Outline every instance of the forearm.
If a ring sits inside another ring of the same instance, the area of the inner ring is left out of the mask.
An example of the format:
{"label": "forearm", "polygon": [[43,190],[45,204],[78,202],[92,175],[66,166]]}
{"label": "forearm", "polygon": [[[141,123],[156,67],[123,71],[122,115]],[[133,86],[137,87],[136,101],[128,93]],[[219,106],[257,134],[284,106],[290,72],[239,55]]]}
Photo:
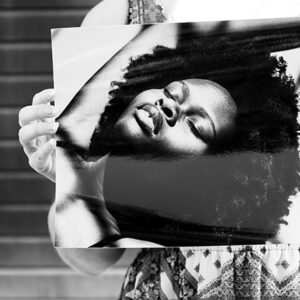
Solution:
{"label": "forearm", "polygon": [[[55,248],[61,258],[70,266],[74,269],[85,274],[94,275],[100,274],[108,268],[114,265],[122,255],[125,249],[101,249],[93,248],[95,249],[77,248]],[[53,204],[49,212],[48,218],[48,222],[50,234],[53,242],[55,241],[56,230],[55,229],[55,204]]]}
{"label": "forearm", "polygon": [[116,221],[107,209],[103,199],[74,193],[64,195],[64,197],[57,197],[56,202],[55,225],[55,245],[60,247],[87,248],[102,240],[112,236],[120,234]]}

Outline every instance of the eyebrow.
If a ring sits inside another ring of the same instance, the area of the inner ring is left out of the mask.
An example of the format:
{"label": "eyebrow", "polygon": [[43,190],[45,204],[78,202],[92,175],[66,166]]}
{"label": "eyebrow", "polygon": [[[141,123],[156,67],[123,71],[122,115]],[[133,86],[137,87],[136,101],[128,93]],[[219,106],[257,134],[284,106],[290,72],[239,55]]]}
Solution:
{"label": "eyebrow", "polygon": [[[213,142],[214,142],[216,138],[216,130],[215,125],[212,119],[206,110],[202,107],[197,107],[197,112],[199,112],[210,124],[212,128],[213,134],[212,138],[210,139],[212,143]],[[190,95],[190,91],[189,87],[185,82],[181,80],[182,81],[178,81],[182,84],[183,89],[184,97],[186,97]]]}

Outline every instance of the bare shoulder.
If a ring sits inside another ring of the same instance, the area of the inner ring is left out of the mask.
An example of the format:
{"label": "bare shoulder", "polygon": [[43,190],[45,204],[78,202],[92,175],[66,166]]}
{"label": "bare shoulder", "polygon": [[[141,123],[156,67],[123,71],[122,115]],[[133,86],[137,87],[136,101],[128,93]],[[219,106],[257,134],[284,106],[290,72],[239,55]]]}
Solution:
{"label": "bare shoulder", "polygon": [[83,21],[81,26],[111,25],[122,25],[126,24],[128,19],[129,5],[129,0],[102,0],[99,4],[94,7],[87,15]]}

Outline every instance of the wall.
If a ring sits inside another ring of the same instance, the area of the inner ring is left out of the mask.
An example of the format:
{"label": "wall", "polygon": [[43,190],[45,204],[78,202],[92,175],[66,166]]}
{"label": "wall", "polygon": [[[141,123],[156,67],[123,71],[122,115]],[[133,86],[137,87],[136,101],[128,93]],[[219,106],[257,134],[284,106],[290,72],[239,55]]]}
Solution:
{"label": "wall", "polygon": [[126,267],[135,253],[130,251],[113,270],[100,277],[83,277],[68,268],[57,256],[48,236],[47,221],[47,213],[54,196],[54,185],[30,169],[27,158],[18,142],[18,111],[22,107],[30,104],[34,94],[46,88],[53,87],[50,36],[50,28],[79,26],[87,11],[99,1],[90,0],[0,0],[0,7],[0,299],[8,298],[13,299],[57,299],[64,298],[88,299],[94,297],[98,299],[117,299]]}

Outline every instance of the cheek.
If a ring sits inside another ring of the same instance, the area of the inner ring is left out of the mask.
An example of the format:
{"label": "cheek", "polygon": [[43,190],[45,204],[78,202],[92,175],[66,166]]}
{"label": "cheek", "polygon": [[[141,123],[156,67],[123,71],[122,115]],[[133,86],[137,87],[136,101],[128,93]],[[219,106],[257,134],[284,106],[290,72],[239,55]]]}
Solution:
{"label": "cheek", "polygon": [[163,148],[167,151],[172,153],[185,154],[204,154],[208,148],[207,144],[193,134],[187,126],[181,125],[177,125],[173,127],[168,127],[163,133],[160,138],[161,143]]}
{"label": "cheek", "polygon": [[114,132],[120,137],[122,137],[130,140],[139,138],[142,134],[141,130],[132,114],[128,113],[129,114],[123,114],[116,123],[114,127]]}

